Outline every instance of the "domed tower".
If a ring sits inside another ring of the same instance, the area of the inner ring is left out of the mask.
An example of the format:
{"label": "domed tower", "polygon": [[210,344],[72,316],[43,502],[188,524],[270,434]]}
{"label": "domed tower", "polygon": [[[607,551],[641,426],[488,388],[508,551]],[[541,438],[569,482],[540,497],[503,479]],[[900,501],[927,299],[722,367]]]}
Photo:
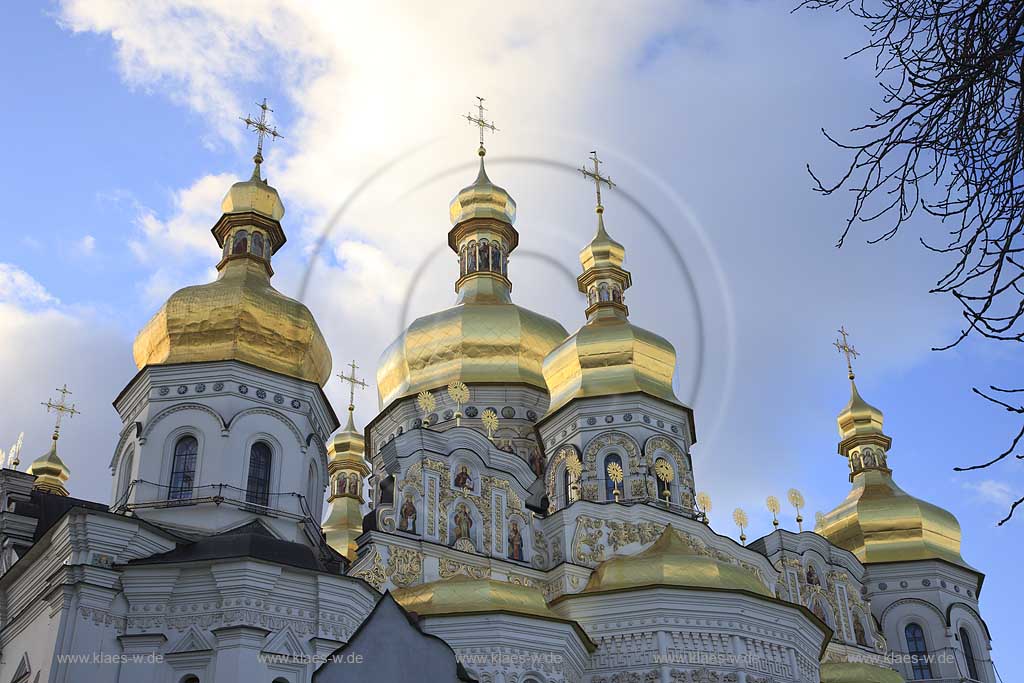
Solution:
{"label": "domed tower", "polygon": [[355,376],[357,366],[353,360],[350,375],[339,377],[350,383],[350,402],[348,408],[348,419],[344,428],[332,437],[328,445],[329,505],[327,516],[322,526],[328,542],[332,547],[351,561],[356,560],[357,546],[356,540],[363,532],[361,508],[364,502],[365,480],[371,469],[364,458],[364,435],[355,427],[354,412],[355,386],[365,387],[366,383]]}
{"label": "domed tower", "polygon": [[979,613],[978,596],[984,576],[961,557],[961,528],[955,517],[945,509],[906,493],[895,482],[888,462],[892,439],[883,432],[883,412],[863,399],[856,385],[851,360],[859,354],[849,344],[846,330],[840,329],[841,339],[834,344],[847,356],[851,398],[838,416],[839,454],[847,460],[851,490],[845,501],[819,519],[814,530],[834,544],[852,552],[866,566],[865,584],[873,611],[892,650],[898,653],[935,656],[903,664],[900,671],[909,680],[941,678],[995,681],[988,653],[990,646],[987,628]]}
{"label": "domed tower", "polygon": [[[452,226],[448,234],[448,245],[459,258],[459,276],[455,283],[456,305],[416,319],[383,353],[376,373],[381,412],[368,428],[368,451],[374,457],[387,440],[407,430],[421,428],[424,418],[433,429],[444,430],[455,426],[458,407],[445,392],[449,384],[462,382],[470,388],[469,403],[461,409],[461,424],[486,433],[480,419],[489,408],[502,419],[494,440],[505,450],[515,453],[541,472],[540,453],[532,425],[548,408],[548,394],[541,366],[546,355],[564,339],[567,333],[558,322],[512,303],[509,261],[520,240],[515,227],[516,203],[506,190],[494,184],[487,175],[482,130],[494,127],[483,119],[482,104],[479,117],[466,116],[481,127],[478,174],[473,183],[459,191],[448,207]],[[414,400],[421,391],[435,392],[438,402],[437,411],[421,415]]]}
{"label": "domed tower", "polygon": [[139,372],[114,403],[125,424],[111,464],[114,479],[112,506],[188,532],[220,531],[258,519],[289,540],[319,534],[327,469],[326,438],[339,425],[322,389],[331,374],[331,355],[319,327],[307,307],[277,291],[272,284],[272,258],[287,240],[280,222],[285,210],[278,193],[260,174],[263,135],[278,133],[266,124],[266,101],[259,121],[245,120],[261,134],[252,177],[232,185],[222,203],[223,214],[211,230],[222,251],[215,282],[177,290],[137,335],[133,353]]}
{"label": "domed tower", "polygon": [[547,356],[542,369],[551,397],[550,408],[538,425],[548,457],[545,481],[549,511],[557,510],[580,498],[593,501],[651,502],[688,515],[693,511],[693,477],[689,449],[695,441],[692,411],[675,396],[672,384],[676,360],[675,350],[667,340],[629,322],[625,293],[632,283],[630,273],[623,268],[625,249],[607,234],[600,191],[602,182],[612,188],[611,180],[601,175],[596,152],[592,154],[593,170],[579,169],[597,185],[597,229],[595,237],[579,254],[583,272],[578,278],[579,291],[587,296],[586,323]]}

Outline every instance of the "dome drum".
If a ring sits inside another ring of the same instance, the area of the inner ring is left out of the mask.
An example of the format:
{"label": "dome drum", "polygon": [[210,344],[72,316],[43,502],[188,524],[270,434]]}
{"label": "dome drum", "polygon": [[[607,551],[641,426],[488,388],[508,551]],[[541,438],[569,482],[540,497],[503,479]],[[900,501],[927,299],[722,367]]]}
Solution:
{"label": "dome drum", "polygon": [[253,211],[244,213],[224,213],[211,230],[219,247],[223,248],[230,234],[238,228],[258,228],[266,233],[271,246],[271,254],[274,254],[286,243],[287,239],[279,221],[265,217],[257,212]]}
{"label": "dome drum", "polygon": [[460,223],[450,230],[448,234],[448,246],[458,254],[465,241],[472,239],[478,240],[485,239],[503,241],[507,248],[507,252],[513,251],[518,245],[519,233],[508,224],[497,219],[481,218],[474,218]]}

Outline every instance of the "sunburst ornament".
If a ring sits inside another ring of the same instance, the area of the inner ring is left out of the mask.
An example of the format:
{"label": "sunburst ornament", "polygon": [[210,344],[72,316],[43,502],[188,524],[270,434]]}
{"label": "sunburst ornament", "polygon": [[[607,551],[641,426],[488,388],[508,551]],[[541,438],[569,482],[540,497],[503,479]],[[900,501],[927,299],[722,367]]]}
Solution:
{"label": "sunburst ornament", "polygon": [[749,521],[746,512],[741,508],[736,508],[733,512],[733,520],[740,530],[740,543],[745,545],[746,538],[745,533],[745,528],[748,524]]}
{"label": "sunburst ornament", "polygon": [[492,439],[493,433],[497,430],[499,423],[498,417],[495,411],[491,409],[486,409],[481,415],[481,421],[487,432],[488,439]]}
{"label": "sunburst ornament", "polygon": [[798,530],[802,533],[802,523],[803,519],[801,515],[801,508],[804,506],[805,502],[804,498],[801,492],[795,488],[791,488],[788,492],[788,500],[792,506],[796,509],[796,519],[798,526]]}
{"label": "sunburst ornament", "polygon": [[669,483],[673,481],[674,477],[674,471],[671,466],[665,460],[658,460],[655,465],[655,473],[658,479],[664,482]]}
{"label": "sunburst ornament", "polygon": [[696,501],[698,508],[701,512],[703,514],[705,523],[709,523],[708,515],[712,509],[712,502],[710,496],[705,492],[699,492],[696,497]]}
{"label": "sunburst ornament", "polygon": [[448,385],[447,389],[449,397],[456,405],[456,410],[454,416],[456,420],[456,426],[460,426],[461,416],[462,418],[461,406],[469,401],[470,394],[469,389],[466,384],[460,381],[454,381]]}
{"label": "sunburst ornament", "polygon": [[620,500],[620,494],[619,485],[623,482],[624,474],[621,464],[612,462],[607,464],[606,470],[608,478],[614,483],[613,494],[616,501]]}
{"label": "sunburst ornament", "polygon": [[771,494],[766,500],[766,507],[773,515],[773,527],[778,529],[779,523],[777,516],[781,509],[779,499]]}
{"label": "sunburst ornament", "polygon": [[417,397],[417,404],[420,410],[424,415],[423,422],[423,426],[426,427],[430,426],[429,415],[436,409],[436,400],[432,394],[428,391],[425,390],[420,392]]}
{"label": "sunburst ornament", "polygon": [[582,472],[582,464],[578,457],[574,452],[566,458],[566,469],[573,478],[579,478]]}

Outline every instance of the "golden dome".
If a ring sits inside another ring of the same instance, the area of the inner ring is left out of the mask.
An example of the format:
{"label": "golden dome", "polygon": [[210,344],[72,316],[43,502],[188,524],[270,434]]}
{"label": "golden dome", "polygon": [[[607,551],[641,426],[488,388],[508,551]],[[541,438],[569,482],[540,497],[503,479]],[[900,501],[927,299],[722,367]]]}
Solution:
{"label": "golden dome", "polygon": [[258,164],[251,180],[234,183],[222,202],[222,213],[227,214],[240,213],[253,211],[268,217],[276,221],[280,221],[285,212],[284,206],[276,189],[260,178],[259,179]]}
{"label": "golden dome", "polygon": [[862,662],[823,662],[820,667],[820,683],[904,683],[903,677],[896,671]]}
{"label": "golden dome", "polygon": [[631,274],[622,268],[625,254],[624,247],[609,236],[603,224],[603,206],[597,208],[598,226],[594,239],[579,253],[583,272],[577,279],[579,290],[588,296],[587,322],[548,356],[543,363],[543,372],[551,398],[548,415],[577,398],[642,392],[671,403],[680,404],[672,385],[676,356],[674,348],[666,339],[629,323],[623,292],[631,286]]}
{"label": "golden dome", "polygon": [[31,463],[27,469],[28,473],[36,476],[34,488],[56,495],[67,496],[69,492],[63,484],[69,479],[70,471],[66,465],[57,454],[57,436],[55,432],[49,451]]}
{"label": "golden dome", "polygon": [[593,572],[583,592],[594,593],[662,586],[677,586],[696,589],[710,589],[748,592],[772,598],[771,592],[753,573],[741,567],[712,557],[699,554],[688,543],[684,541],[670,524],[650,547],[635,555],[613,557],[601,563]]}
{"label": "golden dome", "polygon": [[271,284],[266,267],[255,259],[241,258],[226,262],[214,282],[185,288],[175,292],[138,334],[133,349],[136,365],[141,370],[144,366],[211,361],[238,360],[274,372],[323,385],[329,380],[332,364],[331,355],[320,329],[307,307],[275,290]]}
{"label": "golden dome", "polygon": [[825,515],[814,530],[835,545],[853,552],[862,563],[878,563],[930,559],[941,559],[960,566],[969,567],[960,554],[961,532],[959,523],[951,513],[935,505],[918,499],[904,492],[893,480],[888,472],[881,470],[866,470],[854,476],[853,487],[846,499],[837,507]]}
{"label": "golden dome", "polygon": [[953,514],[935,505],[909,495],[894,482],[887,461],[891,440],[883,431],[883,412],[866,402],[859,393],[851,371],[851,398],[836,420],[841,439],[838,452],[849,460],[851,491],[842,503],[822,517],[816,525],[815,531],[836,545],[853,552],[862,563],[877,563],[932,559],[939,559],[970,568],[961,556],[961,528]]}
{"label": "golden dome", "polygon": [[679,403],[672,386],[676,357],[675,350],[669,342],[660,336],[631,324],[627,319],[612,315],[599,315],[594,317],[548,355],[543,364],[543,371],[551,398],[549,413],[553,412],[575,398],[642,392],[673,403]]}
{"label": "golden dome", "polygon": [[450,219],[453,227],[468,220],[476,218],[491,219],[514,225],[516,214],[516,204],[507,191],[491,182],[486,173],[482,154],[478,175],[473,184],[462,189],[450,203]]}
{"label": "golden dome", "polygon": [[387,349],[382,356],[377,373],[377,381],[382,408],[399,398],[443,386],[457,380],[467,383],[524,383],[546,390],[542,366],[545,357],[566,338],[567,332],[558,322],[516,305],[506,296],[488,300],[475,299],[417,319]]}
{"label": "golden dome", "polygon": [[477,579],[464,575],[457,575],[450,578],[394,590],[393,597],[408,611],[423,616],[491,612],[505,612],[564,621],[549,608],[542,593],[536,588],[488,578]]}

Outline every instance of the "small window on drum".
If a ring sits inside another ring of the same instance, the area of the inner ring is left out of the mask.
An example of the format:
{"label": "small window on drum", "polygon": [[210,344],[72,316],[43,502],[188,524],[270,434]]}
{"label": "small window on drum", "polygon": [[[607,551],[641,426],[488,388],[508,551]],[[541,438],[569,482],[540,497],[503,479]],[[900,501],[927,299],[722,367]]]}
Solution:
{"label": "small window on drum", "polygon": [[251,252],[259,257],[263,257],[264,249],[264,239],[262,234],[255,231],[252,235]]}
{"label": "small window on drum", "polygon": [[232,252],[233,255],[244,254],[248,252],[248,233],[244,230],[240,230],[234,234]]}
{"label": "small window on drum", "polygon": [[270,446],[264,442],[257,442],[251,447],[247,480],[246,495],[246,502],[266,507],[269,503],[272,453]]}
{"label": "small window on drum", "polygon": [[176,442],[173,458],[171,477],[168,496],[169,500],[187,500],[192,498],[193,494],[194,479],[198,449],[198,440],[193,436],[184,436]]}

